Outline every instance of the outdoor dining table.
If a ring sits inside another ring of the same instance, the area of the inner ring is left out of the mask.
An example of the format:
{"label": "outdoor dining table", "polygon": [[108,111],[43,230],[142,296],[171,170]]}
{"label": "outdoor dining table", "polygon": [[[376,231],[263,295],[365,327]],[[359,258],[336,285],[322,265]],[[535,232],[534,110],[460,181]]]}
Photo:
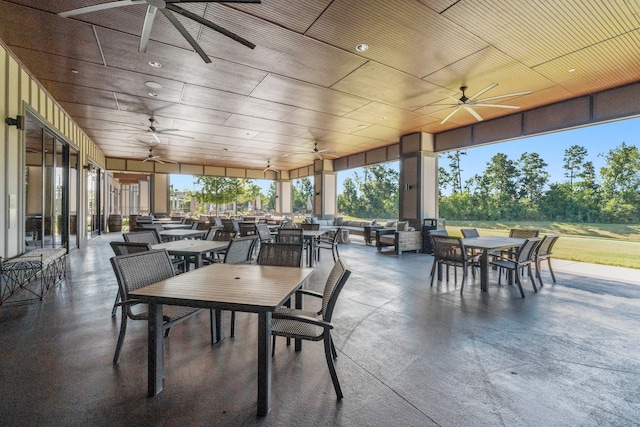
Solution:
{"label": "outdoor dining table", "polygon": [[183,222],[179,220],[172,220],[168,218],[164,218],[162,219],[156,219],[152,220],[152,223],[155,224],[164,224],[162,225],[169,224],[180,224]]}
{"label": "outdoor dining table", "polygon": [[[169,242],[152,245],[152,249],[166,249],[170,255],[187,258],[193,257],[195,261],[195,268],[198,269],[202,266],[202,258],[205,254],[224,250],[228,247],[229,241],[193,240],[175,240]],[[189,269],[189,262],[187,262],[186,268]]]}
{"label": "outdoor dining table", "polygon": [[176,229],[171,230],[164,230],[159,232],[159,234],[163,239],[165,238],[171,240],[179,240],[186,239],[197,238],[201,239],[207,232],[206,230]]}
{"label": "outdoor dining table", "polygon": [[489,256],[489,252],[513,248],[517,248],[523,245],[526,239],[520,238],[493,236],[479,236],[481,237],[465,238],[462,239],[465,248],[477,249],[481,250],[480,264],[481,292],[487,292],[489,280],[489,264],[488,260]]}
{"label": "outdoor dining table", "polygon": [[[148,396],[153,397],[163,390],[164,369],[163,336],[163,304],[167,304],[212,309],[258,313],[258,364],[257,415],[262,416],[269,414],[271,400],[271,320],[273,311],[290,298],[314,269],[267,266],[227,264],[215,264],[167,279],[129,293],[148,304]],[[301,307],[302,301],[296,294],[296,307]]]}

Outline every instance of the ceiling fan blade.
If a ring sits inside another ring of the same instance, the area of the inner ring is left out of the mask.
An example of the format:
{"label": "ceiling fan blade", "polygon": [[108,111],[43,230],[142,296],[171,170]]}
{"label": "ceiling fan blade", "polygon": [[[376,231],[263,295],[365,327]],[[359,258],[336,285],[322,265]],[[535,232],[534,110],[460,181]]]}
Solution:
{"label": "ceiling fan blade", "polygon": [[139,47],[139,52],[146,52],[151,32],[152,27],[158,8],[154,6],[149,5],[147,9],[147,13],[145,18],[141,35]]}
{"label": "ceiling fan blade", "polygon": [[497,83],[492,83],[469,98],[468,101],[470,101],[474,100],[484,93],[492,89],[498,85]]}
{"label": "ceiling fan blade", "polygon": [[260,4],[262,0],[165,0],[167,4],[168,3],[210,3],[208,2],[215,3],[251,3]]}
{"label": "ceiling fan blade", "polygon": [[99,11],[118,7],[145,3],[145,0],[120,0],[81,8],[59,13],[58,15],[62,17],[69,17],[87,13]]}
{"label": "ceiling fan blade", "polygon": [[161,143],[161,142],[158,136],[155,132],[150,132],[150,133],[153,137],[158,145],[159,144]]}
{"label": "ceiling fan blade", "polygon": [[173,4],[167,4],[166,8],[174,12],[178,13],[199,23],[230,38],[238,42],[251,49],[255,49],[255,44],[254,44],[232,32],[200,16]]}
{"label": "ceiling fan blade", "polygon": [[158,158],[154,158],[153,161],[154,161],[161,164],[165,164],[166,163],[162,160]]}
{"label": "ceiling fan blade", "polygon": [[458,106],[441,121],[440,124],[443,124],[450,119],[453,115],[459,111],[461,107],[459,106]]}
{"label": "ceiling fan blade", "polygon": [[[211,63],[211,60],[200,46],[192,36],[188,32],[184,27],[173,14],[166,9],[159,9],[163,14],[174,26],[182,35],[196,51],[205,63]],[[166,6],[169,8],[169,5]]]}
{"label": "ceiling fan blade", "polygon": [[481,102],[504,98],[517,96],[524,95],[532,93],[531,91],[523,91],[525,92],[520,92],[503,95],[486,98],[477,100],[477,102]]}
{"label": "ceiling fan blade", "polygon": [[474,109],[469,106],[464,105],[463,108],[476,118],[477,121],[483,121],[483,119]]}
{"label": "ceiling fan blade", "polygon": [[163,136],[171,137],[175,138],[184,139],[193,140],[196,138],[189,136],[185,135],[181,135],[172,133],[169,133],[165,131],[159,131],[157,133]]}
{"label": "ceiling fan blade", "polygon": [[479,104],[473,104],[474,107],[492,107],[496,108],[513,109],[520,109],[520,107],[519,106],[515,106],[498,104],[483,104],[477,103]]}

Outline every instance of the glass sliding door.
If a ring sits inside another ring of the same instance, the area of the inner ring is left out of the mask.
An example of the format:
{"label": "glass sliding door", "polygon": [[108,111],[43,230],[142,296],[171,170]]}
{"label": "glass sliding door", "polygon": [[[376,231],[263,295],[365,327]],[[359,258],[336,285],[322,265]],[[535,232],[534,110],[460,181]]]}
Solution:
{"label": "glass sliding door", "polygon": [[69,213],[68,240],[68,247],[70,251],[78,247],[77,223],[78,207],[78,199],[79,195],[78,186],[78,165],[79,151],[69,146],[69,156],[68,193],[69,195],[67,204]]}
{"label": "glass sliding door", "polygon": [[[25,237],[25,252],[41,247],[48,248],[64,247],[68,249],[77,248],[77,234],[74,230],[73,244],[70,244],[70,222],[71,200],[74,200],[73,207],[77,206],[77,164],[78,152],[74,150],[74,157],[70,155],[72,148],[39,120],[27,111],[26,117],[25,150]],[[70,197],[72,184],[74,198]]]}
{"label": "glass sliding door", "polygon": [[101,189],[102,175],[103,175],[99,168],[89,163],[86,174],[87,182],[87,219],[86,223],[88,236],[95,236],[100,234],[104,229],[102,222],[103,222],[103,198]]}

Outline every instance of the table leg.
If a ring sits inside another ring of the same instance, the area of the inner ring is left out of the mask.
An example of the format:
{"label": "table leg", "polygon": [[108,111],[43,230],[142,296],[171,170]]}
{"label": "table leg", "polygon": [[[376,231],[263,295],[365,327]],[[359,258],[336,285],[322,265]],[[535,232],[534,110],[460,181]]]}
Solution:
{"label": "table leg", "polygon": [[271,324],[272,312],[260,312],[258,315],[258,386],[257,409],[257,416],[263,416],[267,415],[270,409],[271,395],[271,359],[270,355],[271,351]]}
{"label": "table leg", "polygon": [[487,292],[488,288],[489,276],[488,253],[488,249],[483,249],[480,260],[480,265],[481,287],[481,292]]}
{"label": "table leg", "polygon": [[195,267],[196,269],[202,267],[202,254],[197,254],[195,257]]}
{"label": "table leg", "polygon": [[148,396],[153,397],[158,394],[163,390],[164,371],[163,332],[163,309],[161,304],[151,301],[148,305],[149,314],[148,325]]}

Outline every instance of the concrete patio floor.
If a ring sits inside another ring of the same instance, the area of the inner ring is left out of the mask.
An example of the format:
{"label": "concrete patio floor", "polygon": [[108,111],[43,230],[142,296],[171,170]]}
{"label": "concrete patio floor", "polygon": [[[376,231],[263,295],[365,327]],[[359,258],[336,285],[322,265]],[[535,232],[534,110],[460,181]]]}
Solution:
{"label": "concrete patio floor", "polygon": [[[640,279],[639,271],[553,260],[557,283],[552,283],[546,269],[542,269],[545,286],[535,295],[528,280],[524,280],[525,298],[513,287],[497,285],[497,276],[492,276],[488,294],[480,292],[479,282],[469,281],[462,294],[452,280],[428,287],[432,256],[407,252],[401,257],[366,246],[357,238],[339,248],[353,273],[341,295],[334,316],[334,339],[339,354],[336,365],[345,398],[337,403],[325,360],[322,343],[304,343],[303,351],[297,353],[280,338],[273,361],[272,410],[266,417],[256,418],[257,316],[238,312],[236,336],[211,346],[207,312],[174,328],[165,343],[165,390],[155,398],[146,398],[146,322],[130,322],[119,365],[111,364],[118,334],[120,313],[115,319],[110,316],[117,285],[108,260],[112,255],[108,242],[121,236],[109,233],[92,240],[86,248],[69,255],[67,280],[48,292],[43,302],[0,307],[0,419],[4,426],[198,426],[202,425],[373,426],[565,426],[640,425]],[[325,251],[307,287],[321,290],[332,264],[331,253]]]}

